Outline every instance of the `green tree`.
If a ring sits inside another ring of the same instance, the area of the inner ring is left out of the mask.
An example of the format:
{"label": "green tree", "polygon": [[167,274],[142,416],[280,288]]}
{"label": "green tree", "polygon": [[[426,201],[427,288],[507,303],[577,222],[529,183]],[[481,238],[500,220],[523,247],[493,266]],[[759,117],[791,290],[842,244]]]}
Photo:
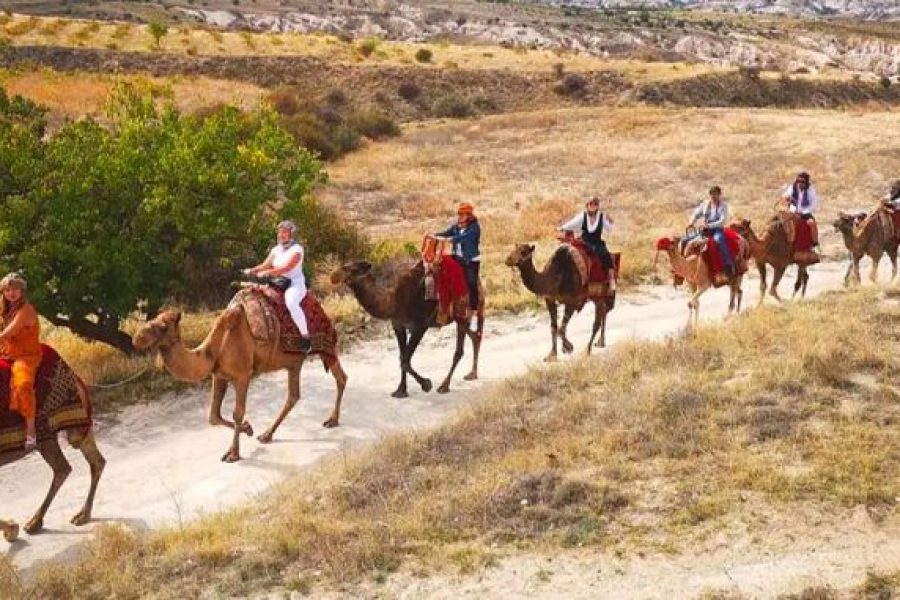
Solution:
{"label": "green tree", "polygon": [[[279,126],[277,114],[266,108],[245,114],[229,106],[202,118],[182,115],[170,104],[158,108],[151,95],[124,83],[114,90],[108,107],[109,129],[88,118],[66,125],[56,135],[45,139],[42,110],[21,100],[0,96],[0,268],[22,270],[31,281],[29,294],[39,311],[54,324],[68,327],[80,335],[132,352],[130,339],[120,328],[121,320],[136,309],[151,315],[170,298],[202,299],[209,288],[224,289],[233,265],[255,263],[272,242],[274,223],[288,215],[315,222],[331,223],[308,197],[311,187],[326,179],[321,163]],[[358,250],[364,244],[359,236],[347,232],[351,240],[343,247]]]}
{"label": "green tree", "polygon": [[153,20],[148,25],[148,30],[150,34],[154,39],[157,48],[160,48],[161,39],[167,35],[168,31],[168,26],[161,21]]}

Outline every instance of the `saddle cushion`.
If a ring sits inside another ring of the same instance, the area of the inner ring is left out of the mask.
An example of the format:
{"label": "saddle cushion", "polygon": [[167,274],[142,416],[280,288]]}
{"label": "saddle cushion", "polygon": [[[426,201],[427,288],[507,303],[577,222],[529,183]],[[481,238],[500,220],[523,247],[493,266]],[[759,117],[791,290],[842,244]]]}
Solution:
{"label": "saddle cushion", "polygon": [[[723,279],[725,268],[723,256],[718,245],[712,238],[708,239],[704,250],[701,254],[702,258],[706,263],[714,283],[717,287],[723,284]],[[730,228],[724,228],[724,233],[725,241],[731,255],[737,273],[742,274],[747,271],[747,265],[745,261],[740,260],[740,245],[741,237],[737,232]]]}
{"label": "saddle cushion", "polygon": [[435,285],[440,306],[440,313],[446,316],[450,315],[451,309],[463,299],[468,303],[468,287],[462,266],[454,259],[445,257],[432,265],[435,278]]}
{"label": "saddle cushion", "polygon": [[[251,285],[241,289],[229,303],[229,307],[240,305],[244,311],[254,338],[260,342],[273,343],[278,339],[282,351],[289,353],[301,353],[300,344],[301,336],[284,301],[284,292],[270,286],[260,285]],[[306,317],[310,335],[311,349],[310,354],[320,354],[327,370],[337,359],[337,332],[315,295],[308,291],[300,304]]]}
{"label": "saddle cushion", "polygon": [[[49,439],[60,431],[76,428],[90,429],[92,422],[89,406],[85,406],[78,393],[80,383],[76,375],[65,361],[49,346],[41,344],[42,360],[36,376],[36,430],[38,441]],[[9,410],[10,392],[11,362],[0,359],[0,453],[23,449],[25,439],[25,425],[23,417],[17,413]]]}
{"label": "saddle cushion", "polygon": [[[582,284],[589,286],[589,296],[602,296],[608,294],[609,272],[602,264],[598,255],[577,239],[567,242],[570,249],[570,253],[578,270]],[[621,253],[612,253],[612,257],[617,281],[620,270]]]}

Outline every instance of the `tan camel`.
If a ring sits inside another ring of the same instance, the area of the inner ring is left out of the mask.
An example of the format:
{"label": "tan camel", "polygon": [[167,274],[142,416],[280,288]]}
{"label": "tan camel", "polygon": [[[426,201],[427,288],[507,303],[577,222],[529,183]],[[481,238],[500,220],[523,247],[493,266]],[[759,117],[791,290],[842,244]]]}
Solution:
{"label": "tan camel", "polygon": [[855,213],[846,213],[842,211],[833,223],[834,228],[841,233],[850,255],[851,262],[845,275],[844,284],[849,285],[851,274],[857,283],[861,282],[860,269],[859,264],[863,256],[868,255],[872,261],[870,279],[873,283],[877,281],[877,272],[882,254],[887,253],[892,265],[891,281],[895,278],[898,270],[897,257],[899,240],[894,228],[891,213],[883,207],[879,207],[867,215],[863,212]]}
{"label": "tan camel", "polygon": [[[34,515],[22,528],[29,534],[37,534],[43,527],[43,521],[46,513],[59,490],[73,470],[60,447],[58,437],[54,435],[38,441],[37,449],[43,459],[52,468],[53,476],[49,490],[44,500]],[[78,527],[91,521],[93,504],[98,484],[106,463],[96,444],[92,428],[87,431],[80,427],[65,430],[70,445],[81,452],[89,465],[91,482],[83,508],[69,521]],[[7,541],[14,541],[18,535],[18,525],[10,521],[0,521],[0,529]],[[28,454],[24,450],[8,452],[0,455],[0,467],[15,462]],[[88,413],[91,414],[89,393],[85,385],[79,381],[77,389],[79,397]]]}
{"label": "tan camel", "polygon": [[770,222],[762,238],[758,237],[752,228],[750,219],[742,219],[730,227],[747,240],[760,276],[760,293],[759,304],[763,303],[767,287],[767,263],[773,267],[773,281],[767,292],[780,303],[782,298],[778,295],[777,288],[788,266],[797,263],[798,272],[792,299],[799,291],[802,299],[805,295],[809,279],[807,267],[819,261],[818,255],[812,252],[802,256],[795,253],[780,219],[776,216]]}
{"label": "tan camel", "polygon": [[[660,251],[665,252],[669,259],[673,272],[684,279],[691,291],[691,297],[688,303],[689,312],[688,321],[688,327],[698,324],[699,314],[699,297],[714,284],[708,266],[698,253],[684,258],[680,249],[681,238],[677,237],[659,239],[657,243],[657,258]],[[735,275],[727,279],[726,283],[730,290],[729,315],[733,312],[740,312],[742,297],[741,285],[743,276],[746,271],[746,266],[750,258],[750,246],[744,238],[740,238],[738,253],[733,257],[736,268]]]}
{"label": "tan camel", "polygon": [[[605,326],[608,313],[615,306],[615,291],[599,296],[590,296],[588,286],[581,283],[581,276],[567,247],[561,246],[556,250],[550,260],[541,272],[537,271],[533,260],[535,245],[517,244],[505,261],[505,265],[519,269],[523,283],[527,289],[544,299],[550,316],[552,347],[545,361],[550,362],[557,360],[557,337],[562,340],[563,352],[571,353],[574,347],[566,334],[568,323],[575,312],[580,310],[589,301],[593,302],[595,310],[592,332],[586,351],[589,355],[595,338],[600,332],[597,347],[605,347]],[[563,324],[557,327],[558,307],[560,303],[564,306]]]}
{"label": "tan camel", "polygon": [[373,265],[367,261],[359,260],[346,263],[331,274],[332,285],[347,285],[365,311],[377,319],[390,320],[399,347],[401,378],[398,387],[391,395],[396,398],[408,397],[407,374],[412,376],[424,392],[432,390],[432,381],[416,372],[412,365],[412,358],[426,331],[432,327],[440,327],[452,323],[456,324],[456,343],[451,368],[437,390],[438,393],[447,393],[454,372],[464,353],[464,344],[467,336],[471,341],[473,348],[473,362],[471,371],[465,376],[464,380],[475,380],[478,376],[478,361],[484,325],[485,292],[479,280],[479,303],[474,315],[476,319],[476,330],[470,329],[471,309],[464,317],[451,319],[444,323],[437,322],[438,301],[425,298],[425,268],[421,260],[411,269],[404,270],[390,285],[382,286],[377,282],[373,273]]}
{"label": "tan camel", "polygon": [[[257,440],[268,444],[276,430],[300,399],[300,372],[307,357],[304,353],[287,353],[278,348],[258,342],[253,336],[244,309],[238,306],[227,309],[217,317],[209,334],[197,348],[190,350],[185,347],[181,339],[180,326],[181,314],[177,311],[165,311],[142,326],[134,336],[133,343],[138,350],[151,350],[157,352],[168,372],[179,381],[198,382],[212,374],[212,384],[209,423],[214,426],[223,425],[233,430],[232,444],[222,458],[226,463],[240,460],[239,437],[242,432],[252,437],[253,430],[249,422],[245,420],[247,394],[251,378],[260,373],[283,370],[288,370],[288,396],[280,412],[273,423]],[[348,378],[338,359],[329,368],[337,386],[337,393],[333,410],[322,426],[330,428],[339,425],[341,401]],[[235,400],[232,422],[221,417],[221,407],[229,381],[235,388]]]}

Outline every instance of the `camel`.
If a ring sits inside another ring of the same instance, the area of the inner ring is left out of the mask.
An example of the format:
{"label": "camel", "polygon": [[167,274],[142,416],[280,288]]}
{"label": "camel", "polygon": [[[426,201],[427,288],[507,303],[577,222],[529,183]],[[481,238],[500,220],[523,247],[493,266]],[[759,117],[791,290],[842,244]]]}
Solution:
{"label": "camel", "polygon": [[[685,258],[680,250],[681,238],[677,237],[659,239],[657,243],[657,258],[660,251],[665,252],[670,260],[672,271],[686,281],[691,291],[691,297],[688,303],[689,312],[688,319],[688,327],[697,325],[699,318],[699,298],[708,289],[714,285],[706,263],[698,253]],[[733,257],[737,273],[726,281],[730,290],[729,315],[733,312],[740,312],[742,297],[742,280],[745,269],[741,270],[741,265],[746,265],[750,258],[750,245],[744,238],[740,238],[738,253]]]}
{"label": "camel", "polygon": [[759,305],[764,302],[767,285],[766,264],[773,266],[773,277],[771,286],[768,290],[769,295],[781,303],[782,298],[778,295],[777,288],[788,266],[792,264],[798,264],[798,273],[794,286],[793,299],[799,291],[801,298],[805,297],[809,278],[807,267],[809,263],[797,263],[794,251],[785,231],[777,217],[770,222],[762,238],[758,237],[752,228],[750,219],[743,219],[732,225],[732,229],[748,241],[752,255],[760,276],[760,294]]}
{"label": "camel", "polygon": [[[586,351],[589,355],[594,341],[599,331],[598,347],[605,347],[605,330],[607,314],[615,305],[615,292],[609,295],[599,296],[590,296],[587,285],[582,285],[579,273],[569,250],[562,246],[557,249],[542,271],[538,272],[534,264],[535,245],[517,244],[505,260],[506,265],[518,269],[526,288],[544,299],[550,316],[552,348],[544,361],[553,363],[557,358],[557,337],[562,341],[563,353],[571,353],[574,347],[566,334],[568,323],[575,312],[580,311],[587,301],[593,302],[595,310],[591,336]],[[558,326],[558,304],[565,306],[562,325]]]}
{"label": "camel", "polygon": [[833,224],[834,228],[841,233],[845,245],[849,251],[851,262],[845,275],[844,284],[849,285],[851,274],[857,283],[861,282],[859,263],[864,255],[868,255],[872,261],[870,280],[876,283],[878,267],[882,254],[887,253],[892,265],[891,281],[897,276],[898,235],[894,231],[891,213],[880,207],[867,216],[863,213],[849,213],[841,212]]}
{"label": "camel", "polygon": [[[31,535],[39,533],[42,528],[45,515],[56,495],[72,471],[71,466],[60,448],[58,437],[54,435],[38,441],[37,450],[54,473],[49,490],[44,500],[34,515],[23,527],[24,531]],[[88,493],[82,508],[70,521],[73,525],[80,526],[86,524],[91,520],[94,498],[100,478],[107,462],[98,449],[92,429],[72,428],[65,431],[70,445],[80,451],[89,465],[91,482]],[[0,529],[7,541],[12,542],[18,537],[19,527],[15,522],[0,520]],[[24,450],[0,453],[0,466],[13,463],[29,454]],[[79,379],[77,389],[78,395],[90,415],[90,397],[86,387]]]}
{"label": "camel", "polygon": [[[181,339],[180,327],[181,313],[173,310],[165,311],[142,326],[133,337],[134,348],[142,351],[149,350],[158,353],[166,370],[179,381],[198,382],[212,374],[212,383],[209,422],[212,426],[224,426],[234,430],[231,446],[221,459],[225,462],[240,461],[239,440],[240,434],[253,435],[252,426],[245,419],[247,394],[251,378],[260,373],[283,370],[288,371],[288,394],[283,407],[270,427],[256,439],[262,443],[269,443],[278,427],[300,399],[300,373],[307,356],[302,353],[286,353],[279,347],[259,342],[254,338],[244,310],[240,305],[227,309],[217,317],[208,335],[197,348],[190,350],[185,347]],[[337,390],[336,400],[330,416],[322,425],[327,428],[338,427],[342,397],[348,379],[338,359],[327,368],[335,379]],[[235,387],[235,400],[232,422],[221,417],[221,407],[229,382]]]}
{"label": "camel", "polygon": [[362,260],[345,263],[331,274],[332,285],[347,285],[364,310],[375,318],[390,321],[399,346],[401,378],[397,388],[391,395],[396,398],[408,398],[407,375],[411,375],[426,394],[432,389],[432,382],[415,371],[411,362],[413,356],[427,329],[455,322],[457,335],[451,368],[436,392],[447,394],[454,371],[464,354],[465,337],[470,337],[473,348],[473,360],[471,372],[464,376],[464,380],[475,380],[478,376],[478,361],[484,325],[485,296],[483,288],[479,283],[479,303],[475,314],[477,322],[474,332],[470,327],[471,314],[467,313],[465,317],[453,319],[443,324],[437,321],[438,301],[426,298],[424,281],[425,268],[421,260],[411,269],[402,273],[391,286],[382,286],[375,280],[372,263]]}

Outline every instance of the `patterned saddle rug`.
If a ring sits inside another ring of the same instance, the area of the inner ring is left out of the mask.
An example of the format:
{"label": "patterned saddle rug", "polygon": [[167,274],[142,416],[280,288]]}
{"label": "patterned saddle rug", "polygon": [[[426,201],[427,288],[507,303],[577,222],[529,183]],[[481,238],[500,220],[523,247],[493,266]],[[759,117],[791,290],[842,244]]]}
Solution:
{"label": "patterned saddle rug", "polygon": [[[582,284],[588,286],[588,293],[590,297],[598,297],[611,295],[608,288],[609,272],[601,263],[599,257],[579,240],[575,239],[564,244],[567,248],[579,273]],[[621,253],[612,253],[617,281],[620,271]]]}
{"label": "patterned saddle rug", "polygon": [[[76,428],[90,429],[92,422],[89,405],[86,407],[78,393],[80,383],[78,377],[53,348],[42,344],[42,360],[36,376],[36,430],[38,442],[49,439],[61,431]],[[10,392],[11,362],[0,359],[0,453],[23,449],[25,441],[25,419],[15,412],[9,410]]]}
{"label": "patterned saddle rug", "polygon": [[[713,239],[702,236],[698,236],[687,241],[682,248],[682,254],[686,257],[697,253],[706,265],[710,274],[712,286],[717,288],[729,283],[729,279],[726,275],[724,258],[718,245]],[[724,228],[725,243],[728,248],[737,274],[742,275],[746,273],[749,267],[748,260],[749,256],[744,255],[741,250],[742,237],[731,228]],[[676,278],[676,286],[680,283]]]}
{"label": "patterned saddle rug", "polygon": [[[238,291],[229,303],[229,307],[240,306],[244,311],[254,338],[261,343],[278,343],[283,351],[289,353],[302,353],[300,346],[301,337],[284,300],[284,292],[266,285],[249,285]],[[337,361],[337,332],[315,295],[309,291],[301,302],[301,307],[305,314],[310,334],[311,348],[310,354],[321,355],[326,371]]]}

